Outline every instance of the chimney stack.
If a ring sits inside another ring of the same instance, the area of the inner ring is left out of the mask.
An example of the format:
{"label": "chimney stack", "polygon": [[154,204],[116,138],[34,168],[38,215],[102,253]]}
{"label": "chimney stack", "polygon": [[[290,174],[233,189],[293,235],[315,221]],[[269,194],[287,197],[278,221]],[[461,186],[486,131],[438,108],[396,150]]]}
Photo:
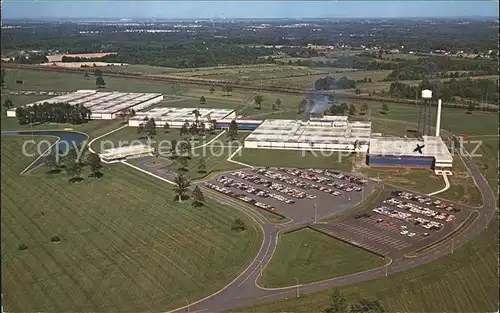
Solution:
{"label": "chimney stack", "polygon": [[441,116],[442,101],[440,98],[438,101],[437,115],[436,128],[436,137],[438,137],[440,136],[440,132]]}

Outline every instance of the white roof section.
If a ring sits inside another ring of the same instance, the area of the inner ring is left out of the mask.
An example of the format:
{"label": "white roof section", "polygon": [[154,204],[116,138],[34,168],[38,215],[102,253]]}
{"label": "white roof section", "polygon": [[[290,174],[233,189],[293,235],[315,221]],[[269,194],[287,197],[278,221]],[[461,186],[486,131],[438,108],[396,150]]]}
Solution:
{"label": "white roof section", "polygon": [[[406,156],[411,156],[434,157],[437,163],[452,163],[453,158],[442,138],[434,136],[423,136],[423,139],[391,137],[393,138],[372,138],[370,141],[369,155]],[[422,154],[413,150],[417,147],[417,143],[420,146],[424,145],[422,149]]]}
{"label": "white roof section", "polygon": [[100,155],[107,158],[120,156],[124,156],[136,154],[149,153],[154,151],[154,149],[150,146],[149,145],[137,144],[138,145],[134,145],[109,149],[104,150]]}
{"label": "white roof section", "polygon": [[190,122],[195,120],[195,116],[192,112],[195,110],[198,110],[200,114],[199,120],[205,120],[210,119],[221,120],[234,113],[236,111],[233,109],[225,109],[203,108],[187,108],[165,107],[159,107],[151,109],[145,112],[137,112],[135,116],[131,120],[142,120],[146,117],[161,121],[178,121],[182,122],[186,120],[190,121]]}
{"label": "white roof section", "polygon": [[341,119],[337,119],[343,122],[341,126],[336,125],[334,118],[326,123],[317,123],[314,121],[282,120],[277,119],[273,120],[266,120],[245,139],[245,141],[261,141],[290,142],[300,142],[333,144],[340,143],[353,143],[357,140],[361,143],[368,143],[371,132],[371,122],[357,122],[356,127],[353,128],[351,124],[346,121],[346,116]]}

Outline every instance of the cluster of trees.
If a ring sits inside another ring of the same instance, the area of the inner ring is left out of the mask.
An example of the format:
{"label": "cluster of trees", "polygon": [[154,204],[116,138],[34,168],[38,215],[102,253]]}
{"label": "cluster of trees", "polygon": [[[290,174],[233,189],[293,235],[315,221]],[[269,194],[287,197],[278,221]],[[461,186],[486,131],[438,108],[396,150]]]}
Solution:
{"label": "cluster of trees", "polygon": [[[175,185],[174,191],[176,194],[176,200],[180,201],[188,199],[187,194],[191,185],[190,181],[189,181],[188,177],[182,174],[180,174],[175,177],[174,181]],[[192,196],[193,200],[192,202],[192,206],[197,207],[203,206],[205,200],[202,190],[196,185],[192,191]]]}
{"label": "cluster of trees", "polygon": [[350,304],[348,304],[347,300],[338,289],[334,289],[330,297],[330,303],[328,307],[322,312],[327,313],[382,313],[386,312],[385,309],[380,301],[376,299],[361,299],[357,302]]}
{"label": "cluster of trees", "polygon": [[356,88],[356,82],[355,80],[351,80],[344,76],[338,79],[334,79],[336,78],[329,76],[325,76],[327,77],[317,79],[314,84],[315,90],[321,90],[344,89],[352,89]]}
{"label": "cluster of trees", "polygon": [[24,125],[30,123],[65,123],[80,124],[85,123],[91,119],[91,111],[82,105],[77,105],[73,106],[67,103],[62,102],[60,103],[54,103],[42,102],[44,103],[34,105],[30,107],[18,107],[16,110],[16,116],[18,119],[20,125]]}
{"label": "cluster of trees", "polygon": [[145,133],[148,139],[149,139],[156,135],[156,124],[154,118],[149,118],[145,117],[143,121],[137,128],[137,133],[141,136]]}
{"label": "cluster of trees", "polygon": [[83,180],[82,173],[84,167],[88,166],[91,172],[90,177],[98,178],[102,177],[102,166],[100,158],[96,153],[91,152],[87,149],[83,157],[79,157],[75,149],[70,149],[64,157],[57,155],[55,151],[51,151],[45,158],[44,162],[48,170],[48,173],[58,173],[64,170],[69,176],[68,182],[75,182]]}
{"label": "cluster of trees", "polygon": [[472,79],[468,78],[459,80],[453,79],[446,81],[432,82],[425,80],[415,87],[408,84],[397,82],[391,83],[389,90],[390,96],[406,99],[415,99],[415,97],[420,97],[421,90],[425,89],[429,89],[433,91],[433,97],[442,99],[444,101],[451,101],[456,102],[458,98],[474,100],[480,102],[487,102],[497,104],[499,100],[498,81],[490,79]]}
{"label": "cluster of trees", "polygon": [[[409,60],[403,63],[399,63],[395,69],[387,76],[386,80],[420,80],[433,75],[437,77],[448,78],[455,78],[468,76],[489,75],[498,75],[498,65],[495,60],[481,59],[477,60],[465,59],[455,59],[448,57],[440,56],[442,57],[435,57],[423,58],[415,60]],[[464,74],[458,72],[469,72],[472,74]]]}
{"label": "cluster of trees", "polygon": [[50,62],[49,61],[46,55],[47,54],[34,53],[30,53],[28,54],[21,54],[14,57],[13,62],[13,63],[20,64],[38,64]]}
{"label": "cluster of trees", "polygon": [[[94,72],[96,87],[99,88],[104,88],[106,85],[102,75],[102,71],[99,69],[95,69]],[[85,79],[87,79],[89,78],[88,72],[86,72],[84,73]]]}

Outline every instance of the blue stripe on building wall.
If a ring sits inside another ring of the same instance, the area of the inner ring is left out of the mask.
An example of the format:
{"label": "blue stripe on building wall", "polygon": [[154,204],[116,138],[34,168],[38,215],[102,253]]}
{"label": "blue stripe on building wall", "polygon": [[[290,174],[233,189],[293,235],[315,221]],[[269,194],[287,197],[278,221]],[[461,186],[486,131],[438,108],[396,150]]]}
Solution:
{"label": "blue stripe on building wall", "polygon": [[381,166],[395,166],[395,167],[399,166],[404,167],[404,166],[411,167],[422,167],[431,168],[434,163],[434,158],[432,157],[395,156],[384,156],[368,155],[367,160],[368,165]]}
{"label": "blue stripe on building wall", "polygon": [[[250,124],[238,122],[238,129],[241,130],[255,130],[261,124]],[[231,124],[227,123],[216,123],[215,126],[216,129],[227,128],[229,128]]]}

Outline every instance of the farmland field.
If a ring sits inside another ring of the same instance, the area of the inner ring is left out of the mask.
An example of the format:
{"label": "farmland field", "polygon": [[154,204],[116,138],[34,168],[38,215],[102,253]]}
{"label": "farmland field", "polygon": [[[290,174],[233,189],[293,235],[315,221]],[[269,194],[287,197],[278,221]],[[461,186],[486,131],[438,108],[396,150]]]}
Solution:
{"label": "farmland field", "polygon": [[[141,173],[120,165],[105,166],[103,178],[87,178],[88,172],[84,172],[84,181],[70,185],[65,174],[48,175],[42,167],[28,175],[20,176],[19,172],[32,160],[20,156],[21,137],[2,137],[2,264],[3,306],[7,312],[29,312],[112,311],[117,312],[160,311],[182,306],[186,300],[193,301],[220,289],[245,268],[257,252],[261,242],[261,235],[247,216],[233,209],[209,201],[201,208],[192,208],[188,201],[180,204],[173,201],[173,192],[170,186]],[[248,227],[244,232],[235,233],[229,228],[236,217],[242,219]],[[52,236],[59,236],[61,241],[55,245],[48,240]],[[28,245],[28,250],[17,250],[20,243]]]}
{"label": "farmland field", "polygon": [[[362,298],[376,298],[383,302],[386,312],[493,312],[498,309],[499,293],[498,262],[498,215],[495,215],[489,227],[470,242],[459,248],[454,253],[407,271],[368,281],[338,288],[346,297],[349,302],[354,302]],[[322,312],[330,303],[330,296],[332,289],[291,299],[274,301],[230,311],[232,312]]]}
{"label": "farmland field", "polygon": [[309,228],[305,228],[294,232],[284,234],[279,237],[276,249],[270,262],[265,268],[261,277],[258,281],[259,285],[266,287],[283,287],[297,284],[295,278],[302,284],[349,274],[381,266],[386,263],[382,258],[363,250],[337,240]]}

